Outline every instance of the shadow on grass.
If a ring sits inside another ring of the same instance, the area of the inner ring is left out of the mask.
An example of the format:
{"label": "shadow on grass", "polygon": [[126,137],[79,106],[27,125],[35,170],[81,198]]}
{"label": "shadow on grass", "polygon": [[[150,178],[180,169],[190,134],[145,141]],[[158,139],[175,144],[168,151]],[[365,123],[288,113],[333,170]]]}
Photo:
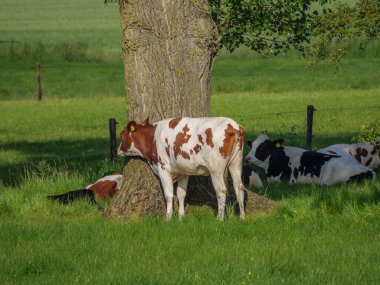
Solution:
{"label": "shadow on grass", "polygon": [[16,151],[26,158],[20,163],[0,163],[0,179],[5,186],[15,186],[22,182],[27,173],[31,171],[39,173],[47,170],[53,168],[59,171],[75,172],[79,174],[88,175],[98,172],[102,169],[106,172],[108,167],[110,171],[115,171],[115,165],[110,162],[109,158],[110,156],[109,143],[107,139],[87,139],[83,140],[61,140],[41,142],[32,142],[22,141],[0,144],[0,148],[4,151]]}
{"label": "shadow on grass", "polygon": [[[103,167],[105,169],[113,167],[110,165],[104,165],[106,161],[109,161],[109,141],[106,139],[93,139],[63,140],[51,140],[43,142],[29,142],[25,140],[21,141],[0,144],[0,148],[4,151],[16,151],[26,158],[20,163],[0,163],[0,179],[5,186],[19,184],[27,171],[38,169],[42,163],[57,169],[62,169],[68,171],[74,171],[79,174],[87,174]],[[280,185],[275,187],[269,187],[273,193],[268,198],[277,199],[282,195],[297,195],[304,194],[312,188],[300,185],[296,185],[289,187]],[[314,137],[314,141],[318,146],[323,147],[336,143],[349,142],[353,134],[348,133],[344,135],[326,136],[318,136]],[[269,133],[270,138],[284,138],[286,145],[290,145],[304,147],[305,141],[301,134],[283,133]],[[247,132],[245,137],[246,141],[250,139],[255,139],[258,134]],[[245,155],[249,152],[248,146],[245,144]],[[309,189],[305,192],[305,188]]]}

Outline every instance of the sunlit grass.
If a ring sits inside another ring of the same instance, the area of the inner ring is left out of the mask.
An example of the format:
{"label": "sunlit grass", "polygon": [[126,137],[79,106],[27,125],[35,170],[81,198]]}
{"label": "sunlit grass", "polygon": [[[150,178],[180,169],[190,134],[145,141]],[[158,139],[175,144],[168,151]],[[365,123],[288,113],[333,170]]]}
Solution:
{"label": "sunlit grass", "polygon": [[[380,248],[380,181],[324,187],[309,185],[268,184],[263,188],[253,190],[277,202],[279,206],[271,213],[254,215],[241,222],[233,213],[233,206],[227,206],[227,219],[224,223],[217,222],[214,213],[208,208],[193,208],[182,221],[148,217],[133,221],[104,218],[102,212],[109,202],[102,203],[99,208],[81,200],[65,207],[47,200],[46,196],[84,187],[106,173],[120,171],[124,162],[109,163],[108,118],[115,117],[119,123],[118,132],[125,123],[126,106],[123,69],[121,59],[118,5],[105,6],[102,1],[39,1],[4,0],[0,10],[0,40],[7,42],[0,45],[0,284],[379,284]],[[243,48],[231,55],[222,51],[214,63],[212,79],[212,115],[232,117],[245,127],[247,140],[266,130],[271,137],[283,137],[288,145],[305,146],[306,104],[315,105],[313,148],[323,147],[333,143],[349,142],[364,124],[380,120],[379,105],[380,80],[378,42],[363,52],[351,53],[338,73],[326,62],[310,70],[306,68],[307,61],[295,54],[266,59]],[[43,102],[36,102],[35,63],[41,62]]]}

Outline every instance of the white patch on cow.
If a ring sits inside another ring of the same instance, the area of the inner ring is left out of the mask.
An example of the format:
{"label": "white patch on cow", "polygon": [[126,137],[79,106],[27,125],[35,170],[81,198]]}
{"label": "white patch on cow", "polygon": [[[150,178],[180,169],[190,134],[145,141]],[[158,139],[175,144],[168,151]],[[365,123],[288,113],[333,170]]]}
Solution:
{"label": "white patch on cow", "polygon": [[252,186],[260,188],[264,186],[263,185],[262,181],[260,177],[256,172],[252,171],[249,177],[249,186]]}
{"label": "white patch on cow", "polygon": [[259,160],[255,155],[255,152],[261,143],[270,138],[265,134],[260,134],[256,139],[256,140],[252,142],[251,149],[247,156],[246,155],[245,160],[249,163],[251,163],[263,168],[265,168],[267,167],[269,158],[268,158],[264,161]]}
{"label": "white patch on cow", "polygon": [[375,147],[378,142],[376,140],[370,144],[355,143],[351,144],[337,144],[333,145],[317,150],[318,152],[328,154],[332,154],[334,153],[343,157],[357,161],[355,157],[357,154],[357,149],[364,149],[368,152],[366,156],[361,156],[360,163],[372,169],[380,167],[380,158],[379,151],[380,153],[380,148],[375,149]]}
{"label": "white patch on cow", "polygon": [[86,189],[88,189],[93,185],[99,182],[106,181],[115,181],[117,184],[116,189],[120,189],[123,179],[123,175],[119,174],[113,174],[115,175],[111,175],[105,176],[100,179],[99,179],[94,183],[87,186],[86,185]]}
{"label": "white patch on cow", "polygon": [[135,146],[133,142],[132,142],[131,146],[128,150],[127,152],[122,151],[121,148],[121,143],[117,151],[117,155],[120,156],[125,156],[129,155],[134,156],[143,156],[141,152]]}

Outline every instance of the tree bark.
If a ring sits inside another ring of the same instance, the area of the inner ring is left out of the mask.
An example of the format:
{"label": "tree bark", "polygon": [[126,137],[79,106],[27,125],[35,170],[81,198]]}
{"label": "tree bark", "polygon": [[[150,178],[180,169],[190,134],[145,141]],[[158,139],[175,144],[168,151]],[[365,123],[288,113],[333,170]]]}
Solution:
{"label": "tree bark", "polygon": [[[119,0],[121,22],[122,50],[125,72],[127,99],[127,121],[134,120],[140,123],[149,116],[151,122],[172,117],[204,117],[210,116],[210,105],[211,87],[210,83],[212,62],[218,51],[220,38],[216,26],[209,13],[207,0]],[[150,214],[164,215],[166,208],[159,181],[154,175],[147,164],[136,158],[129,158],[124,170],[124,182],[121,189],[104,214],[110,216],[125,216],[129,217]],[[201,177],[197,178],[192,177],[189,182],[187,203],[191,202],[213,206],[215,201],[209,202],[212,197],[212,184],[208,178]]]}
{"label": "tree bark", "polygon": [[212,62],[218,50],[219,44],[219,37],[217,28],[208,11],[208,1],[186,0],[120,0],[120,6],[122,41],[122,46],[127,92],[128,118],[141,122],[148,114],[153,122],[170,117],[193,116],[191,117],[210,116],[210,101],[211,91],[210,82]]}

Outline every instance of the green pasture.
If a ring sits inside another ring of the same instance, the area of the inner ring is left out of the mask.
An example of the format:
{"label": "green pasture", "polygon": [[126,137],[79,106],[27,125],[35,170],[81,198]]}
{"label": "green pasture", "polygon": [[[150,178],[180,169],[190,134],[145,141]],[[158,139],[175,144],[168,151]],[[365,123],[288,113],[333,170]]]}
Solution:
{"label": "green pasture", "polygon": [[[228,205],[226,222],[217,222],[214,212],[206,208],[192,209],[182,221],[148,217],[139,220],[109,219],[102,216],[102,211],[110,202],[100,204],[100,209],[81,200],[65,207],[48,201],[45,196],[81,188],[107,173],[121,170],[123,163],[120,159],[114,165],[109,162],[108,118],[117,118],[119,132],[126,121],[123,68],[120,55],[118,10],[116,5],[104,5],[102,1],[84,0],[40,1],[2,0],[0,6],[0,284],[292,284],[380,284],[380,181],[325,187],[301,185],[270,184],[261,189],[250,189],[278,202],[278,207],[271,213],[254,215],[241,222],[233,212],[233,205]],[[233,118],[245,127],[247,139],[253,139],[264,130],[273,138],[285,138],[285,144],[305,147],[306,105],[315,105],[313,149],[335,143],[348,142],[366,126],[380,122],[380,44],[374,42],[364,51],[352,50],[338,72],[328,61],[308,69],[308,60],[293,54],[268,59],[242,48],[232,54],[222,51],[214,64],[212,79],[213,94],[211,102],[213,116],[227,116]],[[36,101],[36,62],[41,63],[43,101]]]}

